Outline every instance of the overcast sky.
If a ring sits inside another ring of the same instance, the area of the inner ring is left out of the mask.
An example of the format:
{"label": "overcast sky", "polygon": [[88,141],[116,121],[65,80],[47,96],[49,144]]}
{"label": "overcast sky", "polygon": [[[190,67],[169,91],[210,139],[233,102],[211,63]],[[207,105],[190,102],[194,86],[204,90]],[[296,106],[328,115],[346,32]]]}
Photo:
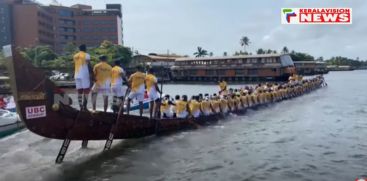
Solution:
{"label": "overcast sky", "polygon": [[[291,50],[307,52],[317,57],[322,56],[326,58],[333,56],[359,57],[363,60],[367,59],[367,42],[365,34],[367,34],[367,1],[363,0],[306,0],[302,1],[296,0],[258,0],[254,1],[234,0],[58,0],[62,5],[69,6],[76,3],[92,5],[96,9],[105,8],[105,3],[120,3],[123,7],[123,20],[125,45],[133,48],[141,53],[164,53],[168,50],[172,53],[183,54],[192,56],[198,45],[220,57],[225,51],[231,54],[242,49],[238,41],[243,36],[248,36],[251,42],[249,50],[253,52],[258,48],[273,49],[280,51],[283,46],[287,46]],[[281,25],[280,18],[280,9],[286,7],[348,7],[353,8],[353,25]],[[52,0],[37,0],[47,6]]]}

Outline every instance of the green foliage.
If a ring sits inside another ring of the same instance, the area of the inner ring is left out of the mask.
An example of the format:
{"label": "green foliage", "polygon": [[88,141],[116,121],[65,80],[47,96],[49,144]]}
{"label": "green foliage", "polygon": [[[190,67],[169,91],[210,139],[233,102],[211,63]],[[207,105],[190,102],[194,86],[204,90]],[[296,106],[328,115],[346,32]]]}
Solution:
{"label": "green foliage", "polygon": [[208,56],[208,54],[207,50],[206,50],[201,47],[197,47],[197,52],[196,52],[193,54],[197,57],[205,57],[207,54]]}
{"label": "green foliage", "polygon": [[90,53],[92,61],[92,65],[94,65],[99,60],[99,56],[104,55],[108,57],[108,62],[111,64],[113,64],[114,60],[118,59],[122,59],[122,61],[121,63],[125,66],[126,66],[130,63],[132,58],[132,54],[133,54],[130,48],[125,47],[118,45],[112,44],[111,42],[107,41],[103,41],[100,46],[96,48],[92,48],[90,51]]}
{"label": "green foliage", "polygon": [[75,43],[69,42],[64,48],[64,54],[66,55],[75,54],[78,50],[78,48]]}
{"label": "green foliage", "polygon": [[49,46],[41,45],[42,46],[38,46],[30,48],[25,48],[20,50],[20,53],[28,60],[32,62],[32,64],[36,66],[37,67],[43,67],[43,64],[48,62],[57,58],[56,52],[55,54],[54,52]]}
{"label": "green foliage", "polygon": [[267,53],[264,51],[266,50],[264,50],[261,48],[259,48],[256,52],[258,55],[263,54]]}
{"label": "green foliage", "polygon": [[[64,49],[64,55],[58,55],[52,51],[52,49],[48,46],[38,46],[30,48],[24,48],[20,50],[22,55],[28,60],[32,62],[32,64],[38,67],[49,69],[60,69],[72,71],[73,69],[73,57],[76,52],[78,52],[78,47],[72,43],[68,43]],[[125,47],[118,45],[113,44],[108,41],[103,41],[99,47],[89,49],[87,51],[91,56],[91,64],[94,65],[99,62],[99,56],[104,55],[108,56],[108,62],[112,65],[115,59],[122,59],[122,63],[125,67],[131,62],[132,56],[132,52],[130,48]]]}
{"label": "green foliage", "polygon": [[367,62],[365,61],[359,61],[359,60],[358,56],[356,59],[351,59],[346,57],[336,56],[337,57],[333,57],[325,62],[329,65],[335,65],[339,66],[348,65],[355,68],[363,67],[367,66]]}
{"label": "green foliage", "polygon": [[243,36],[243,38],[242,36],[240,40],[240,44],[244,49],[245,52],[246,50],[246,46],[249,46],[250,42],[251,43],[249,38],[247,36]]}
{"label": "green foliage", "polygon": [[284,46],[281,52],[283,54],[288,54],[289,52],[288,48],[285,46]]}
{"label": "green foliage", "polygon": [[5,68],[5,58],[2,51],[0,51],[0,69],[3,68]]}
{"label": "green foliage", "polygon": [[315,59],[314,57],[306,53],[304,53],[292,51],[290,54],[291,57],[293,61],[314,61]]}

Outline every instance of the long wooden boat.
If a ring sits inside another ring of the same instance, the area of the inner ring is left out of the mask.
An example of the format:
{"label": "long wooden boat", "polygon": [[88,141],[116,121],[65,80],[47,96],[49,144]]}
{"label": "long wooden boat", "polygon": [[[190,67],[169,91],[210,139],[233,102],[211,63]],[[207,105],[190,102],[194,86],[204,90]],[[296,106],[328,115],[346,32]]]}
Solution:
{"label": "long wooden boat", "polygon": [[[153,119],[132,115],[122,115],[106,112],[98,112],[92,113],[88,111],[79,111],[71,106],[72,102],[70,97],[61,90],[56,87],[53,82],[49,80],[43,71],[34,67],[30,62],[25,60],[21,55],[10,46],[7,46],[3,48],[8,64],[8,69],[10,74],[12,91],[16,102],[18,114],[25,124],[28,129],[34,133],[44,137],[64,140],[63,144],[56,162],[61,163],[71,140],[110,140],[108,145],[106,141],[106,147],[110,147],[113,139],[129,139],[138,138],[196,127],[217,121],[226,115],[218,114],[205,117],[182,119]],[[232,111],[237,114],[243,114],[244,110]],[[59,97],[63,97],[63,101],[58,101]]]}

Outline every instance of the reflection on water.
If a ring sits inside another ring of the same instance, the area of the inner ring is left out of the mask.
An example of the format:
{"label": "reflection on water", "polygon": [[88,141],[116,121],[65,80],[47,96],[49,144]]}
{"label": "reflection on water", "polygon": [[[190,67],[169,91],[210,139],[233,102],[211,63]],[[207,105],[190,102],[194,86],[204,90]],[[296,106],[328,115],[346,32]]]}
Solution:
{"label": "reflection on water", "polygon": [[[54,159],[61,144],[61,140],[51,140],[40,137],[28,131],[24,131],[0,140],[0,180],[57,180],[291,180],[353,180],[358,177],[364,176],[367,165],[367,144],[365,140],[367,133],[367,97],[365,92],[367,85],[365,79],[367,71],[355,71],[351,72],[332,72],[326,76],[329,87],[318,90],[308,95],[274,105],[255,111],[250,110],[245,116],[230,116],[218,124],[201,129],[183,132],[163,137],[150,137],[142,139],[123,141],[116,141],[112,150],[102,153],[104,141],[91,142],[89,150],[80,150],[80,142],[73,142],[63,165],[54,165]],[[218,87],[207,85],[166,85],[163,91],[172,94],[214,93]]]}

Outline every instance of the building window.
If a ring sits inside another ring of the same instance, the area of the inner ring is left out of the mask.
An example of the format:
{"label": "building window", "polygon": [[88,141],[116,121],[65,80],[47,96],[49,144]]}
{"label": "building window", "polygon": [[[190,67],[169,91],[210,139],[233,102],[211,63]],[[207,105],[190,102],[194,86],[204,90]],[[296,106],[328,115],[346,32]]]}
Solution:
{"label": "building window", "polygon": [[64,17],[73,17],[73,12],[68,10],[60,10],[59,12],[59,16]]}
{"label": "building window", "polygon": [[236,69],[235,71],[235,75],[244,75],[244,70],[240,69]]}
{"label": "building window", "polygon": [[258,74],[258,70],[256,69],[249,69],[248,72],[249,75],[257,75]]}

